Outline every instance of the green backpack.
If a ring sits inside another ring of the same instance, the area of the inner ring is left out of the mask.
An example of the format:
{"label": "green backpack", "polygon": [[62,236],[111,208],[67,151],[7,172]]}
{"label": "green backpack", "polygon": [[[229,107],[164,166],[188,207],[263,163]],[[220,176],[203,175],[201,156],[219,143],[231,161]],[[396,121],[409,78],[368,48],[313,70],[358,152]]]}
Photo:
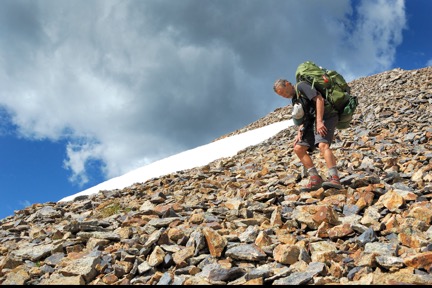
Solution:
{"label": "green backpack", "polygon": [[356,96],[350,95],[350,88],[342,75],[335,71],[326,69],[318,66],[314,63],[310,61],[307,61],[300,64],[297,68],[295,75],[297,82],[306,81],[314,88],[321,93],[322,96],[326,99],[325,104],[325,109],[326,113],[337,113],[339,116],[339,120],[336,127],[339,129],[345,129],[349,127],[354,113],[358,104],[358,100]]}

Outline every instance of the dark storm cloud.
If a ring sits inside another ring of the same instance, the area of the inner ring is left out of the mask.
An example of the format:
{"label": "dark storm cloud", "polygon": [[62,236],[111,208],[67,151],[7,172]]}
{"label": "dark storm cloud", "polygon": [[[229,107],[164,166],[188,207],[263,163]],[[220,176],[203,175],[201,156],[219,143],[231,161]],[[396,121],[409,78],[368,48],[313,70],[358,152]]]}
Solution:
{"label": "dark storm cloud", "polygon": [[24,1],[14,0],[6,0],[1,2],[0,17],[0,38],[2,39],[0,42],[0,49],[3,55],[1,64],[3,69],[7,69],[8,73],[13,74],[19,73],[21,69],[26,69],[26,63],[32,61],[32,57],[34,56],[32,48],[40,46],[43,41],[44,36],[41,30],[41,25],[38,12],[39,12],[36,3],[24,3]]}

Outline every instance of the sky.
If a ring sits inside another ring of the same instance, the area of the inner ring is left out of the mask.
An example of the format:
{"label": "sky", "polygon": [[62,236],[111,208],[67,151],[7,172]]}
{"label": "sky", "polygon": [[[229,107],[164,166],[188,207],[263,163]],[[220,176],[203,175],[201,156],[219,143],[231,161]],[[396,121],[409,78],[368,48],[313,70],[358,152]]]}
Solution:
{"label": "sky", "polygon": [[2,0],[0,14],[0,190],[3,200],[0,204],[0,219],[35,203],[54,202],[160,160],[209,143],[220,136],[242,128],[288,103],[272,91],[273,82],[280,77],[293,81],[296,66],[309,59],[324,67],[341,72],[347,81],[397,68],[412,70],[432,65],[432,46],[429,22],[432,0],[339,0],[327,1],[305,0],[177,0],[73,0]]}

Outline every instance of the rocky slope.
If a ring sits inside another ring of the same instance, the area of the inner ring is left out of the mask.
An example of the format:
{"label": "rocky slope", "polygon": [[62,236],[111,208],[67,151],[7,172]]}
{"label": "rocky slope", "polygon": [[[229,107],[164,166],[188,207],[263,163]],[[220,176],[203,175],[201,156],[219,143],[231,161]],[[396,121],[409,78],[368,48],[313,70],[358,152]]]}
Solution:
{"label": "rocky slope", "polygon": [[[119,190],[105,191],[89,196],[81,196],[69,202],[34,204],[0,221],[0,284],[157,284],[161,285],[234,284],[280,285],[285,284],[432,284],[432,224],[432,129],[430,124],[432,101],[432,67],[408,71],[397,69],[351,81],[352,92],[359,96],[360,104],[351,128],[337,132],[333,146],[344,186],[342,190],[320,190],[310,193],[299,193],[299,188],[307,179],[302,177],[302,169],[292,150],[292,141],[297,129],[290,127],[258,145],[248,147],[233,157],[216,160],[204,166],[163,176]],[[290,118],[290,106],[278,109],[234,134]],[[324,163],[316,152],[313,156],[322,176],[326,175]]]}

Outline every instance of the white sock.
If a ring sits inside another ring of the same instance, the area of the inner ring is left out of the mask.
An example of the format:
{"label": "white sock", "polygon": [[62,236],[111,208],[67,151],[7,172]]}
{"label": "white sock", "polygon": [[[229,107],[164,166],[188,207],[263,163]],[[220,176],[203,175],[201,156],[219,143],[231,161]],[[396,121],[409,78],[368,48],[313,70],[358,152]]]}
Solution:
{"label": "white sock", "polygon": [[318,171],[317,171],[316,167],[312,167],[307,170],[309,175],[311,176],[318,175]]}
{"label": "white sock", "polygon": [[338,174],[337,167],[335,166],[332,167],[328,169],[329,176],[334,176],[332,175],[338,176]]}

